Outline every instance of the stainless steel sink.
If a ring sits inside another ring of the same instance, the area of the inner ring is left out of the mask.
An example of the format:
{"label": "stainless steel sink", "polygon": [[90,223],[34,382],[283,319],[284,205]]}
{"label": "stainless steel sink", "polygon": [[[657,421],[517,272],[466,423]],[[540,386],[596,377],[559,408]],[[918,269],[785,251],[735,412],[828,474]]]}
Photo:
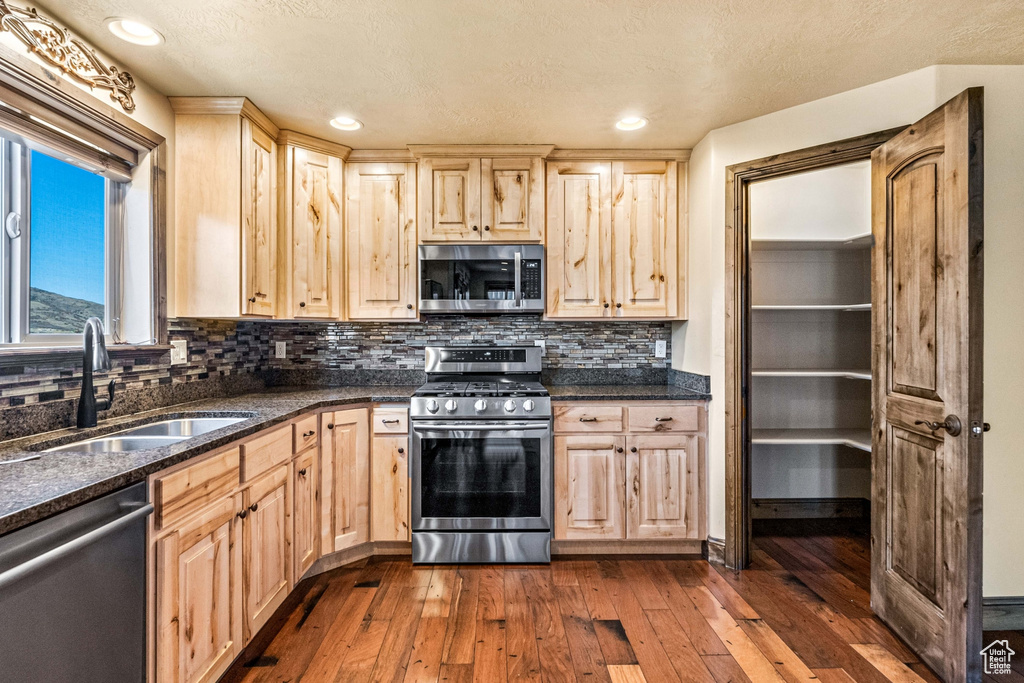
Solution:
{"label": "stainless steel sink", "polygon": [[174,444],[211,431],[232,425],[247,419],[246,417],[213,417],[209,418],[185,418],[165,420],[125,430],[101,437],[97,437],[48,449],[46,452],[69,451],[93,453],[116,452],[126,452],[156,448]]}

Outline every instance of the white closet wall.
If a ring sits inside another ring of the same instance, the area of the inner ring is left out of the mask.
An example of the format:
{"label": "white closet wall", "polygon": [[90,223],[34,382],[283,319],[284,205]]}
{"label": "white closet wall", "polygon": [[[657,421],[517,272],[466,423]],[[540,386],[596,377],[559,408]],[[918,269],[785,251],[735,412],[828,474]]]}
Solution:
{"label": "white closet wall", "polygon": [[752,366],[751,419],[753,434],[752,469],[752,498],[757,499],[794,498],[870,498],[870,163],[866,161],[754,183],[750,189],[751,231],[751,362]]}

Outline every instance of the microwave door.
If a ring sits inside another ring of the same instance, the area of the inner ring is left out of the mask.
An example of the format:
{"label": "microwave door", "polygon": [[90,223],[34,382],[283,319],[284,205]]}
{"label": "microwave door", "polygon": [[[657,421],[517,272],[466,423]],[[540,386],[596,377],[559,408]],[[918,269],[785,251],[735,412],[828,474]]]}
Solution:
{"label": "microwave door", "polygon": [[543,248],[539,245],[425,245],[420,247],[421,309],[425,312],[455,313],[462,312],[514,312],[543,310]]}

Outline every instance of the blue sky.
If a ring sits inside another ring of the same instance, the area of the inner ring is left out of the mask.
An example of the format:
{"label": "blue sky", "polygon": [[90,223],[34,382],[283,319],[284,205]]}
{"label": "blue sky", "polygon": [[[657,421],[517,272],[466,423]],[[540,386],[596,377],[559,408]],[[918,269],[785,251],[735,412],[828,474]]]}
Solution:
{"label": "blue sky", "polygon": [[104,255],[105,179],[85,170],[33,150],[31,158],[31,248],[30,285],[34,287],[72,297],[104,303]]}

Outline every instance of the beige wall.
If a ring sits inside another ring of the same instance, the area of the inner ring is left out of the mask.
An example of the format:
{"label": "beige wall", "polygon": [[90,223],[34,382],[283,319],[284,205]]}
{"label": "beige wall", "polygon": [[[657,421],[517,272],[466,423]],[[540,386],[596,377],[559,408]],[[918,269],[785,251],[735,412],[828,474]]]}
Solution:
{"label": "beige wall", "polygon": [[1019,491],[1024,487],[1024,461],[1011,437],[1014,389],[1024,386],[1024,363],[1014,349],[1024,325],[1024,289],[1019,284],[1019,264],[1024,253],[1024,181],[1021,160],[1024,154],[1024,67],[978,67],[936,66],[713,131],[694,148],[690,163],[689,321],[675,326],[673,367],[711,375],[713,395],[709,444],[709,533],[716,537],[724,536],[724,281],[725,168],[732,164],[911,123],[967,87],[985,85],[985,162],[986,261],[985,384],[986,419],[994,425],[986,440],[984,586],[985,596],[1024,594],[1024,517],[1017,512]]}

